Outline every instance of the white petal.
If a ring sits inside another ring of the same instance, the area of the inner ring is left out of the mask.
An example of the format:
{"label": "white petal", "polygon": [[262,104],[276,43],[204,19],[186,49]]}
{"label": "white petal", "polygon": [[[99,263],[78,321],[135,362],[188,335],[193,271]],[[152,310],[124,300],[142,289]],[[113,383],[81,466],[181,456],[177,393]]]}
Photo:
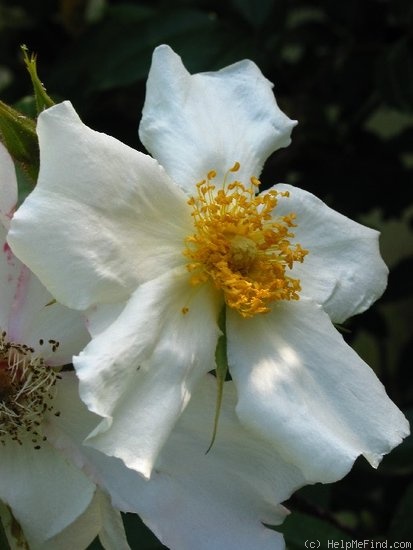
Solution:
{"label": "white petal", "polygon": [[0,141],[0,223],[6,228],[8,228],[17,202],[17,183],[14,164],[7,150]]}
{"label": "white petal", "polygon": [[38,550],[70,550],[88,548],[98,534],[102,545],[105,550],[130,550],[123,527],[123,523],[119,512],[113,509],[107,496],[98,489],[96,492],[91,503],[87,509],[79,518],[60,533],[42,545]]}
{"label": "white petal", "polygon": [[245,60],[215,72],[190,75],[182,63],[180,57],[167,46],[163,45],[155,49],[147,84],[147,92],[140,129],[140,137],[146,148],[164,167],[175,182],[192,194],[196,183],[204,178],[212,168],[218,172],[217,182],[238,161],[242,165],[237,177],[248,184],[250,176],[258,176],[266,159],[273,151],[290,143],[290,134],[294,124],[278,107],[273,94],[271,84],[252,61]]}
{"label": "white petal", "polygon": [[150,480],[146,481],[124,466],[120,460],[107,457],[91,448],[81,447],[80,443],[96,420],[94,415],[84,410],[73,413],[83,421],[75,423],[70,421],[74,406],[78,408],[75,384],[72,389],[73,397],[68,392],[59,405],[63,415],[56,421],[62,429],[54,442],[80,464],[111,494],[114,504],[124,511],[137,512],[168,548],[179,550],[220,550],[224,548],[230,550],[277,550],[285,547],[280,535],[264,527],[263,522],[274,525],[282,521],[287,511],[277,504],[305,481],[297,468],[282,459],[272,446],[242,427],[234,412],[236,394],[232,382],[226,382],[217,438],[209,453],[205,454],[211,440],[216,394],[216,380],[208,374],[202,381],[162,451]]}
{"label": "white petal", "polygon": [[247,320],[230,310],[228,318],[228,347],[230,370],[237,387],[239,399],[237,412],[241,422],[272,443],[285,458],[299,467],[309,481],[331,482],[340,478],[348,472],[357,456],[363,454],[373,466],[377,466],[383,455],[399,444],[409,431],[407,420],[386,394],[384,388],[373,372],[343,340],[321,308],[309,301],[301,300],[297,302],[278,302],[270,314],[257,316]]}
{"label": "white petal", "polygon": [[26,326],[27,335],[22,341],[31,346],[40,354],[48,365],[53,366],[61,366],[72,362],[73,355],[78,354],[86,345],[90,339],[83,316],[78,312],[54,302],[49,305],[44,305],[37,315],[37,323],[32,320],[32,324]]}
{"label": "white petal", "polygon": [[[41,355],[48,365],[58,366],[70,363],[74,354],[79,353],[90,339],[83,318],[80,313],[69,309],[55,302],[52,296],[34,275],[15,256],[5,243],[0,258],[0,276],[2,328],[6,331],[8,340],[33,347],[36,352]],[[58,347],[53,346],[53,342],[58,342]]]}
{"label": "white petal", "polygon": [[99,503],[101,519],[101,529],[99,533],[99,538],[101,543],[105,550],[130,550],[123,524],[121,514],[112,507],[109,497],[103,492],[98,490],[97,495],[99,498]]}
{"label": "white petal", "polygon": [[19,279],[22,268],[21,262],[15,257],[6,241],[6,229],[0,224],[0,244],[1,248],[0,253],[0,326],[2,331],[9,332],[9,319],[15,296],[16,288],[19,284]]}
{"label": "white petal", "polygon": [[108,328],[116,319],[122,311],[127,303],[127,301],[114,304],[101,304],[89,309],[85,314],[87,328],[91,336],[94,337]]}
{"label": "white petal", "polygon": [[14,515],[22,527],[29,542],[35,548],[43,544],[45,540],[54,536],[63,530],[85,511],[93,497],[95,486],[82,472],[67,462],[63,456],[46,442],[41,448],[36,450],[30,440],[21,446],[14,442],[7,443],[1,450],[0,473],[0,499],[10,506]]}
{"label": "white petal", "polygon": [[[27,267],[19,261],[10,248],[6,240],[7,236],[7,232],[5,228],[0,225],[0,244],[1,248],[0,259],[0,317],[2,330],[6,331],[8,340],[16,342],[30,344],[24,340],[24,333],[23,326],[28,320],[33,321],[38,312],[38,301],[45,299],[44,303],[49,302],[53,298],[38,281],[35,292],[30,293],[29,288],[34,278]],[[31,307],[34,303],[34,315]],[[28,294],[31,295],[31,299],[27,300]]]}
{"label": "white petal", "polygon": [[192,225],[189,208],[184,195],[152,158],[136,151],[108,136],[91,130],[81,122],[70,103],[65,102],[43,112],[39,117],[38,128],[41,162],[39,180],[36,188],[16,213],[12,221],[9,242],[17,256],[35,272],[52,294],[62,303],[76,309],[85,309],[93,304],[123,301],[135,289],[138,283],[160,274],[172,267],[183,263],[183,239],[190,233]]}
{"label": "white petal", "polygon": [[[115,322],[97,335],[80,355],[74,358],[74,364],[80,380],[80,391],[82,398],[91,410],[106,418],[88,440],[89,444],[108,454],[122,458],[129,467],[134,468],[149,477],[154,460],[191,395],[193,387],[202,375],[214,368],[214,354],[219,330],[216,321],[220,307],[215,292],[207,284],[196,290],[189,284],[187,270],[175,270],[139,287]],[[188,307],[188,313],[183,313],[183,307]]]}
{"label": "white petal", "polygon": [[[53,550],[57,548],[61,550],[71,550],[75,548],[86,548],[98,534],[102,544],[106,550],[129,550],[120,515],[118,511],[113,509],[109,502],[108,497],[97,488],[86,510],[62,530],[42,544],[41,550]],[[44,433],[55,447],[54,441],[58,442],[62,439],[67,439],[68,432],[78,433],[82,430],[87,429],[88,422],[96,423],[99,418],[86,410],[79,397],[78,390],[78,381],[74,372],[61,372],[61,378],[57,385],[57,392],[54,402],[54,410],[46,413],[43,424]],[[70,468],[82,475],[81,471],[82,467],[86,475],[88,472],[83,459],[79,458],[81,454],[77,453],[78,461],[75,456],[70,457],[74,465],[67,463]],[[60,451],[53,449],[54,453],[64,456]],[[84,478],[91,484],[90,475]],[[64,492],[65,498],[60,497],[63,502],[68,497]],[[59,415],[55,415],[55,411],[59,411]]]}
{"label": "white petal", "polygon": [[[69,309],[55,302],[50,294],[30,271],[14,257],[10,261],[16,267],[20,267],[13,280],[14,286],[10,283],[15,291],[9,306],[8,317],[3,326],[7,333],[8,340],[17,343],[21,343],[31,347],[51,366],[60,366],[71,362],[73,355],[80,352],[90,339],[83,317],[77,312]],[[12,255],[10,251],[7,254],[11,259]],[[3,299],[7,299],[8,294],[6,293]],[[7,293],[12,289],[8,288]],[[57,347],[53,346],[57,342]]]}
{"label": "white petal", "polygon": [[368,309],[374,301],[380,297],[386,287],[388,270],[380,255],[379,246],[379,232],[359,224],[331,209],[320,200],[310,193],[288,185],[277,185],[274,189],[290,191],[290,197],[281,199],[275,211],[276,216],[295,211],[297,227],[293,229],[295,236],[294,241],[299,243],[310,252],[305,258],[303,264],[295,264],[292,274],[301,279],[302,295],[313,299],[322,305],[334,322],[341,322],[353,315]]}

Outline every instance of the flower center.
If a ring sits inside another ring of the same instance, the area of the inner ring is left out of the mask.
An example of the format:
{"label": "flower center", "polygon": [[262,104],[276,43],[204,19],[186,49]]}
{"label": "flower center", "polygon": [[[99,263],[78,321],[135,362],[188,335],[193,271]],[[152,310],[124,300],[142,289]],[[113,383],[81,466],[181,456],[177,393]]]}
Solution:
{"label": "flower center", "polygon": [[36,449],[40,447],[39,443],[47,439],[42,433],[41,425],[44,414],[53,409],[53,401],[55,393],[55,385],[59,374],[52,368],[47,366],[42,358],[34,355],[34,350],[27,346],[7,341],[5,331],[0,336],[0,442],[4,445],[11,439],[21,444],[29,437]]}
{"label": "flower center", "polygon": [[192,285],[198,285],[211,280],[217,289],[222,290],[228,306],[237,310],[245,317],[250,317],[258,313],[268,312],[270,303],[279,300],[299,300],[300,280],[287,276],[287,270],[292,268],[294,262],[302,262],[308,252],[298,244],[291,245],[290,239],[295,236],[290,229],[296,226],[294,213],[277,217],[273,215],[280,198],[287,198],[289,193],[272,190],[260,195],[256,195],[260,182],[253,176],[248,187],[235,179],[228,184],[229,175],[238,171],[240,167],[238,161],[228,172],[222,187],[218,191],[212,181],[216,176],[215,171],[209,172],[206,179],[197,184],[197,195],[188,199],[188,204],[193,207],[192,215],[194,219],[195,233],[185,239],[186,248],[183,253],[191,261],[186,265],[191,275],[190,281]]}

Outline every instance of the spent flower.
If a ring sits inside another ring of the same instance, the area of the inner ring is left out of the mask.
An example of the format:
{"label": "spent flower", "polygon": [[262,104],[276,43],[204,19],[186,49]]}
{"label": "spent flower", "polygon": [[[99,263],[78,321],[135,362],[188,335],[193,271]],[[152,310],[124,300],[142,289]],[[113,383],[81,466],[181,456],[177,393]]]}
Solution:
{"label": "spent flower", "polygon": [[75,372],[61,373],[61,368],[71,362],[72,355],[79,352],[90,339],[80,313],[58,304],[34,275],[13,254],[6,242],[7,231],[16,205],[17,187],[13,162],[4,147],[0,144],[0,387],[0,500],[10,509],[13,516],[18,522],[31,549],[42,550],[86,548],[98,534],[106,549],[128,549],[119,513],[110,506],[108,499],[85,473],[71,464],[61,452],[52,445],[46,431],[57,424],[62,413],[59,403],[64,398]]}

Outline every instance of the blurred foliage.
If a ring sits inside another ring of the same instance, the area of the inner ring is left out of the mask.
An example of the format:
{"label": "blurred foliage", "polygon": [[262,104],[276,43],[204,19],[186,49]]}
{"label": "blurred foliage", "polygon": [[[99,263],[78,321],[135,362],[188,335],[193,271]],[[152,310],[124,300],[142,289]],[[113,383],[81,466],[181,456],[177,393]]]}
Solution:
{"label": "blurred foliage", "polygon": [[[191,72],[215,70],[245,57],[254,60],[275,86],[276,99],[287,114],[299,121],[291,146],[276,153],[267,163],[262,179],[267,186],[282,180],[314,192],[338,211],[382,231],[382,254],[391,269],[388,289],[383,298],[366,313],[347,322],[345,338],[377,372],[392,399],[412,417],[413,403],[413,271],[413,3],[409,0],[313,0],[227,0],[150,0],[146,1],[106,0],[17,0],[0,2],[0,98],[28,114],[33,113],[30,83],[24,69],[20,47],[23,43],[38,55],[39,74],[53,100],[70,99],[86,123],[140,149],[137,132],[153,47],[168,42],[181,56]],[[353,538],[379,540],[412,540],[413,478],[413,443],[410,437],[374,470],[360,459],[346,479],[330,486],[305,487],[286,504],[293,512],[282,527],[289,549],[302,548],[304,539],[345,540]],[[152,550],[163,548],[136,517],[124,516],[133,549]]]}

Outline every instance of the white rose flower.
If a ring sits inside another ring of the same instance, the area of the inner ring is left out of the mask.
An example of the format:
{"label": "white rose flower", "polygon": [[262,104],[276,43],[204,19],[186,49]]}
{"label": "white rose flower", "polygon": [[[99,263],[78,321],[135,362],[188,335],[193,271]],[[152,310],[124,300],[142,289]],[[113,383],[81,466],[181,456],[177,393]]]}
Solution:
{"label": "white rose flower", "polygon": [[389,398],[373,372],[344,341],[333,325],[365,310],[381,295],[386,285],[387,269],[379,254],[378,233],[335,212],[307,191],[281,184],[257,195],[258,175],[269,153],[288,144],[294,123],[279,110],[270,84],[251,61],[242,61],[218,72],[190,75],[177,55],[166,45],[155,50],[140,131],[141,139],[156,160],[84,125],[68,101],[50,108],[39,116],[38,127],[41,160],[38,185],[14,216],[8,243],[60,302],[75,309],[88,311],[94,334],[91,342],[74,360],[83,401],[104,420],[88,437],[88,443],[105,453],[119,458],[148,479],[162,448],[201,380],[214,364],[221,309],[225,307],[228,366],[237,391],[236,413],[242,424],[273,447],[288,462],[300,469],[307,481],[332,482],[347,473],[358,455],[364,455],[373,466],[408,434],[408,422]]}

